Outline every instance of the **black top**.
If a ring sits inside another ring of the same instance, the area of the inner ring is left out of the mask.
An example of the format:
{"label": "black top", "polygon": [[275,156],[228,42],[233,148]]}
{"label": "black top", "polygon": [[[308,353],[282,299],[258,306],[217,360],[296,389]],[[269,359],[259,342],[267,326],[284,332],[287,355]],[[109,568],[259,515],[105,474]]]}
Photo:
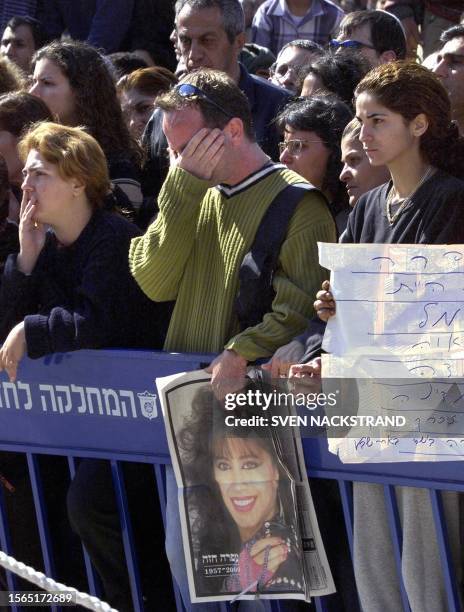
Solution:
{"label": "black top", "polygon": [[45,245],[31,275],[25,275],[16,268],[16,255],[10,255],[6,264],[0,292],[0,340],[4,339],[13,326],[24,319],[28,355],[34,359],[50,353],[71,351],[86,348],[118,347],[125,348],[162,348],[165,333],[167,329],[170,303],[160,304],[151,301],[140,289],[129,271],[128,254],[130,240],[141,233],[133,224],[116,214],[98,210],[92,217],[75,242],[67,248],[59,244],[53,232],[47,232]]}
{"label": "black top", "polygon": [[[364,194],[358,201],[348,219],[347,229],[340,238],[340,243],[377,243],[400,244],[464,244],[464,182],[438,169],[417,191],[411,199],[411,203],[402,211],[393,225],[389,223],[386,212],[386,197],[392,186],[391,181]],[[316,317],[310,321],[308,329],[298,339],[305,344],[305,353],[299,363],[305,363],[320,355],[322,340],[326,325]]]}
{"label": "black top", "polygon": [[386,196],[393,185],[391,181],[362,195],[349,217],[346,232],[341,236],[340,243],[384,243],[407,244],[443,244],[464,243],[464,182],[438,169],[414,194],[409,205],[402,211],[393,225],[389,223],[386,212]]}

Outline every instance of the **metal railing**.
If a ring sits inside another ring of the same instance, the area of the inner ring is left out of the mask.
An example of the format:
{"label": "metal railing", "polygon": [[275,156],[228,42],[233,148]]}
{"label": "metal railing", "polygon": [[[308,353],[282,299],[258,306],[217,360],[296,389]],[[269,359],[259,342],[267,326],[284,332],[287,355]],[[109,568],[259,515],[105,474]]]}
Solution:
{"label": "metal railing", "polygon": [[[26,456],[45,571],[47,576],[55,578],[55,564],[47,521],[47,511],[38,462],[38,454],[60,455],[68,457],[70,478],[74,476],[77,458],[93,457],[110,460],[121,523],[124,548],[134,609],[138,612],[143,610],[141,586],[121,465],[122,460],[153,464],[153,479],[158,495],[164,523],[166,502],[165,479],[165,465],[171,463],[159,404],[154,399],[156,377],[198,369],[209,363],[211,356],[198,354],[171,354],[141,351],[102,350],[53,355],[34,361],[26,359],[21,363],[17,383],[9,383],[5,374],[0,373],[0,451],[22,452]],[[401,576],[402,532],[395,492],[396,485],[426,488],[430,495],[449,612],[458,612],[460,608],[457,582],[451,557],[441,498],[441,490],[464,491],[464,479],[460,462],[344,465],[328,451],[326,441],[317,439],[304,439],[304,449],[309,477],[338,480],[350,550],[353,554],[353,515],[352,482],[378,483],[383,486],[404,611],[410,611],[407,595]],[[3,496],[0,490],[0,544],[3,551],[14,556]],[[88,556],[83,552],[89,594],[99,595],[98,582]],[[284,610],[284,603],[266,601],[266,610]],[[15,576],[7,571],[8,590],[15,590],[17,583]],[[326,610],[324,598],[315,598],[317,612]],[[183,610],[179,592],[174,588],[177,610]]]}

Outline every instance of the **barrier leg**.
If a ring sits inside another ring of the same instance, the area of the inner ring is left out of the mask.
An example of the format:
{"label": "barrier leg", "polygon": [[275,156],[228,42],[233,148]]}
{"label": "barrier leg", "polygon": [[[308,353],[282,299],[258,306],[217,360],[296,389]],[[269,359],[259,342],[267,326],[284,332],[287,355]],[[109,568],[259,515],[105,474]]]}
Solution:
{"label": "barrier leg", "polygon": [[429,490],[431,502],[434,522],[437,538],[443,574],[447,597],[449,612],[458,612],[461,610],[457,588],[457,584],[453,561],[449,545],[449,540],[446,525],[446,520],[443,508],[443,502],[441,496],[441,491],[434,489]]}
{"label": "barrier leg", "polygon": [[[164,528],[166,528],[166,485],[165,466],[161,464],[153,464],[157,487],[158,495]],[[183,612],[184,608],[180,592],[174,579],[172,579],[176,608],[178,612]]]}
{"label": "barrier leg", "polygon": [[[100,581],[84,545],[82,544],[83,557],[84,561],[85,568],[89,591],[90,594],[101,598],[102,592]],[[76,473],[76,465],[75,458],[68,456],[68,464],[71,480],[73,479]]]}
{"label": "barrier leg", "polygon": [[[13,554],[10,537],[6,509],[4,499],[4,493],[0,484],[0,542],[1,548],[6,554],[11,555]],[[9,591],[13,591],[17,590],[17,581],[14,573],[7,571],[5,571],[7,588]],[[19,610],[18,606],[14,605],[10,607],[13,612],[18,612]]]}
{"label": "barrier leg", "polygon": [[[40,541],[44,563],[45,572],[47,576],[54,578],[56,577],[50,536],[48,527],[48,523],[46,507],[38,464],[37,458],[32,453],[27,453],[27,460],[34,502]],[[51,606],[51,612],[58,612],[59,608],[56,606]]]}
{"label": "barrier leg", "polygon": [[384,493],[389,524],[392,540],[395,561],[400,587],[400,593],[404,612],[410,612],[410,607],[403,579],[402,570],[402,531],[395,490],[395,487],[391,485],[384,485]]}
{"label": "barrier leg", "polygon": [[127,500],[123,479],[122,470],[118,461],[111,460],[111,466],[116,498],[121,524],[122,537],[130,583],[131,591],[135,612],[143,612],[143,601],[140,582],[140,575],[138,569],[133,541],[134,543],[128,509]]}

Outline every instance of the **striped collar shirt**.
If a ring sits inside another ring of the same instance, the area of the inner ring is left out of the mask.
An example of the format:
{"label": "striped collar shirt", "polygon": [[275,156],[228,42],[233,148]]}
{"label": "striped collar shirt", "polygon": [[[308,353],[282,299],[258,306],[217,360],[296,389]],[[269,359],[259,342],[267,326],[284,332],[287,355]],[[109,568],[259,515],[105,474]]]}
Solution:
{"label": "striped collar shirt", "polygon": [[311,7],[303,17],[298,17],[291,14],[285,0],[266,0],[258,9],[253,20],[252,29],[252,42],[267,47],[276,55],[285,44],[298,39],[307,39],[323,45],[336,36],[339,24],[344,15],[341,8],[329,0],[312,0]]}

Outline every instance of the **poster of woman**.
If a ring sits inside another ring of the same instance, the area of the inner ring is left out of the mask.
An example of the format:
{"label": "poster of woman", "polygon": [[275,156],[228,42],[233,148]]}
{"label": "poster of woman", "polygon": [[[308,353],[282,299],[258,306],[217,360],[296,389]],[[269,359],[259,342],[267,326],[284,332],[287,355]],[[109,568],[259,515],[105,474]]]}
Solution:
{"label": "poster of woman", "polygon": [[[297,494],[298,477],[294,477],[296,461],[286,463],[289,447],[288,433],[264,424],[262,408],[248,403],[228,410],[213,394],[208,375],[199,372],[157,380],[172,460],[178,486],[182,493],[179,497],[184,546],[192,601],[229,600],[255,597],[309,599],[310,586],[306,570],[305,549],[317,550],[315,537],[302,538],[302,533],[307,530],[298,511]],[[330,571],[320,561],[320,573],[330,587]],[[255,389],[257,383],[250,380],[244,392]]]}

